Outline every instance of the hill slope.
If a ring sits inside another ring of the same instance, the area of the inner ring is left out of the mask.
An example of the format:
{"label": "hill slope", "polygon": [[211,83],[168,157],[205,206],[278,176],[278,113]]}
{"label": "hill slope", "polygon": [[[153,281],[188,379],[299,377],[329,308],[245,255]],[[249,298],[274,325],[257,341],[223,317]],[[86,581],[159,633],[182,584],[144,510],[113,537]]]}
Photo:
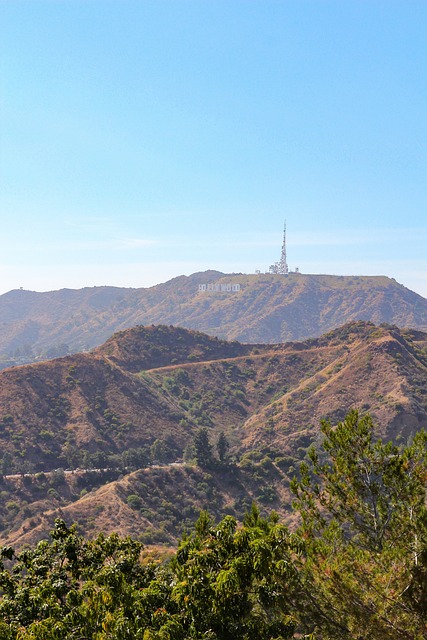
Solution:
{"label": "hill slope", "polygon": [[[404,440],[427,424],[427,334],[360,322],[350,323],[317,339],[276,345],[228,343],[198,332],[170,327],[139,327],[116,334],[92,353],[70,356],[47,362],[0,371],[0,470],[7,474],[31,472],[28,476],[3,479],[0,519],[3,540],[29,540],[34,529],[36,537],[47,531],[55,515],[66,513],[69,519],[77,519],[87,533],[112,526],[131,533],[137,528],[152,541],[171,543],[200,507],[207,506],[219,515],[231,512],[239,516],[254,499],[285,514],[289,503],[288,482],[311,443],[319,443],[319,422],[323,418],[339,421],[352,407],[371,412],[383,437]],[[176,464],[201,426],[207,427],[213,444],[221,431],[225,432],[238,465],[207,472]],[[54,470],[60,467],[99,469],[66,474]],[[235,493],[225,486],[229,472],[234,473]],[[146,467],[151,463],[155,465],[129,477],[129,470]],[[109,512],[106,501],[113,501]]]}
{"label": "hill slope", "polygon": [[[199,330],[223,338],[248,342],[274,343],[317,336],[349,321],[366,320],[378,323],[386,322],[397,326],[427,329],[427,300],[389,278],[368,276],[353,277],[318,275],[291,274],[287,276],[273,275],[227,275],[213,270],[188,276],[181,276],[147,289],[129,289],[109,287],[100,287],[39,293],[17,290],[0,296],[0,353],[18,356],[20,362],[28,361],[40,354],[50,357],[83,350],[99,345],[114,332],[141,324],[171,324]],[[240,284],[240,291],[230,292],[198,291],[199,284],[213,283],[220,284]]]}
{"label": "hill slope", "polygon": [[[139,371],[174,362],[185,363],[233,357],[250,351],[255,347],[222,341],[200,333],[169,327],[160,326],[147,328],[139,327],[116,335],[93,353],[77,354],[41,363],[6,369],[0,372],[0,440],[3,471],[42,470],[75,465],[103,466],[107,462],[105,455],[120,454],[136,447],[148,447],[161,437],[168,458],[174,459],[180,454],[196,424],[174,398],[155,385],[150,379],[134,375]],[[143,458],[149,454],[140,450],[139,455]]]}

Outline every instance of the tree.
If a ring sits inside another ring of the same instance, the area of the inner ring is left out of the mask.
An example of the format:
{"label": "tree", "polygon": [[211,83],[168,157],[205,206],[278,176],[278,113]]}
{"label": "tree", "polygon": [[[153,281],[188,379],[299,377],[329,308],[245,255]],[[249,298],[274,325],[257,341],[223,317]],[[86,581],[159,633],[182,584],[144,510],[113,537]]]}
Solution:
{"label": "tree", "polygon": [[296,496],[294,507],[303,519],[299,533],[304,551],[297,563],[302,586],[301,617],[307,630],[320,629],[322,639],[358,639],[382,640],[400,638],[416,639],[427,637],[427,521],[426,498],[427,462],[426,433],[418,433],[411,444],[400,449],[391,443],[374,442],[372,419],[368,416],[361,417],[354,411],[334,429],[327,421],[322,424],[324,452],[319,455],[313,448],[309,453],[310,464],[302,463],[300,480],[293,480],[292,488]]}
{"label": "tree", "polygon": [[189,442],[184,449],[183,454],[183,459],[184,463],[188,464],[194,462],[195,452],[194,448],[194,444],[193,442]]}
{"label": "tree", "polygon": [[218,438],[216,446],[218,457],[221,463],[224,463],[226,459],[227,453],[229,449],[230,445],[228,440],[225,435],[223,431],[221,431]]}
{"label": "tree", "polygon": [[84,640],[193,640],[283,640],[291,637],[296,623],[290,612],[287,585],[291,585],[295,577],[288,551],[288,533],[273,514],[269,519],[262,519],[255,507],[240,527],[229,515],[218,525],[214,525],[206,513],[202,513],[192,535],[182,540],[175,559],[166,568],[140,562],[141,544],[116,534],[87,541],[77,535],[74,527],[68,528],[62,520],[56,521],[51,541],[43,541],[32,550],[26,550],[16,555],[11,547],[3,547],[1,554],[3,563],[0,569],[0,637],[4,640]]}
{"label": "tree", "polygon": [[[1,552],[0,583],[0,637],[4,640],[64,640],[90,638],[126,640],[142,639],[145,628],[149,626],[149,615],[154,612],[145,609],[141,602],[141,593],[151,582],[154,577],[154,568],[150,565],[143,566],[140,561],[142,545],[128,538],[121,538],[116,534],[106,537],[102,535],[92,541],[87,541],[77,535],[74,527],[68,528],[63,521],[58,519],[51,534],[51,541],[42,541],[33,550],[25,550],[16,555],[11,547],[3,547]],[[5,565],[12,563],[12,569],[6,569]]]}
{"label": "tree", "polygon": [[196,461],[198,465],[202,468],[210,468],[213,464],[213,460],[212,447],[209,441],[208,429],[204,427],[199,429],[196,433],[194,437],[194,448]]}
{"label": "tree", "polygon": [[67,441],[61,446],[61,459],[65,461],[67,467],[71,468],[75,468],[79,466],[81,462],[81,452],[79,448],[75,445]]}
{"label": "tree", "polygon": [[279,524],[277,516],[273,513],[269,519],[262,519],[255,505],[240,527],[232,516],[225,517],[220,524],[215,526],[207,513],[203,511],[195,527],[195,533],[182,541],[172,565],[174,584],[170,599],[177,604],[185,638],[208,638],[212,640],[246,640],[250,638],[262,640],[291,638],[295,629],[295,619],[291,612],[292,605],[289,597],[296,576],[290,559],[288,530]]}
{"label": "tree", "polygon": [[150,457],[152,463],[163,463],[166,458],[166,454],[165,443],[161,439],[156,439],[153,443],[150,448]]}
{"label": "tree", "polygon": [[0,469],[2,474],[6,475],[12,473],[15,467],[14,462],[13,456],[7,451],[5,451],[4,455],[3,453],[3,458],[0,463]]}

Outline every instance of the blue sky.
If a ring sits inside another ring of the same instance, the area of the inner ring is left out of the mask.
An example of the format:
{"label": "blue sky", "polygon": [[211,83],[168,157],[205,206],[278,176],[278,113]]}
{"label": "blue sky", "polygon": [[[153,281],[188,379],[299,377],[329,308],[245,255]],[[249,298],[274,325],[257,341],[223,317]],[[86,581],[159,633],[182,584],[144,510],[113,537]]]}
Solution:
{"label": "blue sky", "polygon": [[38,291],[98,285],[149,286],[179,275],[212,268],[228,272],[263,270],[279,258],[283,220],[287,220],[289,265],[307,273],[387,275],[427,297],[427,3],[423,0],[0,0],[0,216],[1,220],[0,293],[19,287]]}

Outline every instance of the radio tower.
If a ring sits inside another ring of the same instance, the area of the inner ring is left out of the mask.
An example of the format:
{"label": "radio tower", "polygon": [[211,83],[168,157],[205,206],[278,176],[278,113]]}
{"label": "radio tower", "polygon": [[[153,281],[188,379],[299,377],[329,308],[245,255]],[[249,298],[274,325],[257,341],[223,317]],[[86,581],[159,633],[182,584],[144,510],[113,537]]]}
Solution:
{"label": "radio tower", "polygon": [[283,240],[281,252],[281,256],[279,261],[270,266],[269,271],[274,274],[286,275],[289,273],[287,261],[286,250],[286,220],[284,224]]}
{"label": "radio tower", "polygon": [[288,274],[288,268],[286,252],[286,220],[284,224],[283,240],[281,252],[281,256],[280,260],[278,264],[278,273],[284,275]]}

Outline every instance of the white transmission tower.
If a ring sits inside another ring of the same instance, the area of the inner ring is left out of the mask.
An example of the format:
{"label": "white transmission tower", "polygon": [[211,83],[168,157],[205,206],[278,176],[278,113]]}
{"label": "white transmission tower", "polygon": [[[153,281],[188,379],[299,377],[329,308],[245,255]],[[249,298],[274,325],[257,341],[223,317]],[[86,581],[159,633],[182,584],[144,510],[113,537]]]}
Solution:
{"label": "white transmission tower", "polygon": [[285,275],[287,275],[289,272],[287,261],[286,248],[286,220],[284,224],[283,240],[280,260],[274,264],[269,268],[270,273]]}

